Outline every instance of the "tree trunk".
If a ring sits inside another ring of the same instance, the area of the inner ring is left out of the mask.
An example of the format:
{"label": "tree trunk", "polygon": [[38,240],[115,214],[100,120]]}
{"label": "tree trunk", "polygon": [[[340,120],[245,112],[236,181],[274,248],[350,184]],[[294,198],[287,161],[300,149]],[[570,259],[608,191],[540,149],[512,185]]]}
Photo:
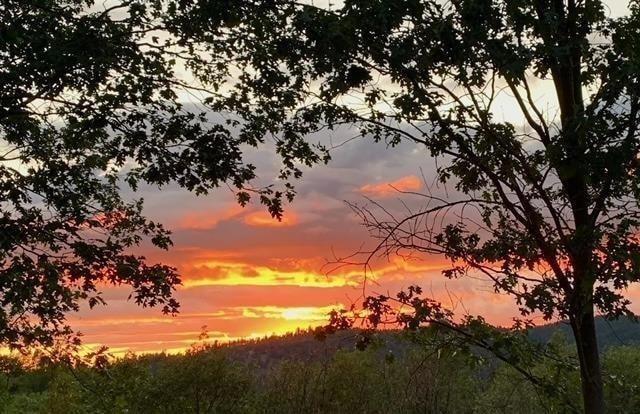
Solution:
{"label": "tree trunk", "polygon": [[584,406],[584,412],[587,414],[605,414],[604,401],[603,386],[599,352],[597,340],[593,305],[590,305],[572,319],[571,324],[575,339],[580,365],[582,391]]}

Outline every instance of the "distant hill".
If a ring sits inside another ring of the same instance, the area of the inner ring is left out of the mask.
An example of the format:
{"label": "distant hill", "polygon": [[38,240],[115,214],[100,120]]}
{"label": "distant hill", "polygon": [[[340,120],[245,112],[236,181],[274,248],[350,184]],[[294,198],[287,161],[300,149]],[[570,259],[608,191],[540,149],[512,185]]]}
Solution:
{"label": "distant hill", "polygon": [[[640,344],[640,323],[624,318],[613,321],[609,321],[603,318],[597,318],[596,322],[598,342],[602,350],[612,346],[629,345],[636,345]],[[552,336],[559,333],[564,335],[569,343],[573,343],[573,337],[568,322],[558,322],[551,324],[545,325],[534,328],[530,331],[530,336],[533,340],[541,342],[548,342]]]}
{"label": "distant hill", "polygon": [[[352,331],[343,331],[329,336],[323,341],[318,341],[311,332],[299,331],[298,333],[281,336],[276,336],[255,340],[238,342],[225,347],[229,355],[234,359],[252,362],[262,367],[266,367],[283,360],[310,361],[320,361],[330,359],[339,349],[354,349],[356,341],[356,333]],[[599,317],[596,321],[598,332],[598,340],[602,351],[612,346],[629,345],[640,345],[640,324],[628,319],[622,319],[615,321],[608,321]],[[558,322],[533,328],[530,332],[531,339],[538,342],[548,342],[554,335],[563,334],[568,342],[573,342],[570,326],[565,322]],[[406,352],[416,345],[407,340],[399,331],[386,331],[380,333],[383,345],[380,350],[381,354],[391,352],[396,355],[400,355]]]}
{"label": "distant hill", "polygon": [[[318,340],[311,332],[301,331],[299,333],[282,336],[274,336],[256,340],[233,343],[225,347],[227,355],[236,360],[253,363],[261,367],[266,368],[284,360],[313,362],[330,360],[338,350],[353,350],[357,341],[357,333],[353,331],[340,331],[329,336],[323,341]],[[416,345],[407,340],[399,331],[384,331],[377,334],[383,344],[378,350],[382,357],[390,352],[398,356],[405,353]]]}

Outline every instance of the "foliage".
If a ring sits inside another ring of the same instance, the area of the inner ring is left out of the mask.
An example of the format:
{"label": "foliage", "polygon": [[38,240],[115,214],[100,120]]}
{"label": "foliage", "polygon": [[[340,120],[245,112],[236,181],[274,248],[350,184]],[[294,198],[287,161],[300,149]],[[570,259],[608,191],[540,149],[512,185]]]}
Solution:
{"label": "foliage", "polygon": [[[471,229],[472,222],[451,223],[412,242],[405,240],[415,234],[394,223],[380,223],[374,230],[391,233],[382,242],[399,248],[443,254],[456,265],[446,274],[455,278],[470,268],[492,276],[496,289],[514,294],[524,314],[539,311],[548,318],[571,316],[572,292],[595,286],[593,301],[601,312],[614,317],[626,311],[626,301],[616,293],[637,278],[637,266],[632,266],[639,249],[632,230],[638,227],[636,195],[638,58],[637,50],[629,47],[640,17],[640,7],[631,1],[630,17],[607,19],[601,0],[557,5],[547,1],[455,1],[447,4],[426,0],[345,2],[341,7],[326,9],[284,0],[267,2],[248,0],[225,4],[213,0],[168,10],[169,20],[187,48],[208,53],[203,59],[188,61],[203,82],[215,90],[231,90],[211,97],[211,107],[233,110],[243,118],[244,126],[257,136],[279,132],[281,146],[291,145],[288,136],[307,136],[313,131],[350,123],[364,136],[394,144],[403,139],[414,141],[446,161],[438,171],[441,181],[451,181],[467,198],[440,201],[443,205],[416,214],[422,218],[448,207],[471,205],[479,209],[482,224]],[[547,97],[551,104],[557,99],[562,123],[541,111],[531,99],[531,82],[549,77],[555,79],[557,96]],[[501,87],[513,93],[525,120],[525,128],[497,119],[492,106]],[[588,96],[565,96],[565,71],[576,73],[569,86],[590,92]],[[590,275],[579,281],[576,259],[587,252]],[[536,280],[532,273],[547,275]],[[590,41],[599,36],[609,41]]]}
{"label": "foliage", "polygon": [[628,368],[640,364],[640,354],[636,347],[626,346],[621,346],[613,349],[606,353],[604,359],[604,364],[606,368],[606,380],[609,385],[606,395],[609,406],[612,412],[621,413],[632,413],[635,409],[632,407],[638,407],[640,403],[638,391],[640,388],[640,372]]}
{"label": "foliage", "polygon": [[[180,55],[174,39],[161,27],[161,2],[140,0],[103,3],[90,0],[6,0],[0,6],[0,204],[0,343],[16,348],[41,344],[51,345],[56,334],[69,335],[64,314],[77,310],[84,300],[91,307],[104,303],[100,290],[104,283],[131,286],[131,298],[141,306],[157,306],[169,314],[179,307],[172,294],[180,279],[174,268],[160,264],[148,264],[144,257],[132,253],[132,249],[145,239],[163,250],[171,246],[168,229],[142,216],[142,202],[131,193],[141,184],[166,185],[173,182],[199,195],[227,183],[244,206],[254,193],[274,216],[281,217],[283,197],[293,198],[293,189],[255,188],[249,182],[255,177],[254,166],[243,163],[243,146],[256,145],[254,139],[231,133],[234,126],[215,121],[179,96],[194,89],[176,75],[180,68]],[[302,142],[288,157],[283,173],[298,170],[293,164],[297,157],[317,158]]]}
{"label": "foliage", "polygon": [[[216,93],[207,100],[213,110],[231,110],[242,118],[244,130],[257,136],[276,134],[279,151],[294,152],[299,141],[314,132],[348,124],[364,137],[394,145],[404,140],[423,146],[431,155],[442,159],[437,175],[440,181],[455,186],[457,195],[445,199],[425,193],[425,206],[400,217],[381,206],[355,208],[378,244],[362,254],[365,267],[375,254],[441,254],[452,262],[444,276],[455,279],[469,273],[488,277],[497,292],[512,294],[524,316],[539,313],[549,320],[555,317],[570,320],[580,360],[586,411],[603,413],[602,379],[595,332],[594,311],[612,318],[631,314],[623,289],[640,280],[640,242],[637,235],[640,224],[638,157],[640,150],[640,57],[639,51],[640,2],[631,0],[627,17],[608,18],[603,1],[503,0],[357,0],[326,7],[288,0],[245,0],[230,2],[212,0],[167,7],[169,28],[197,58],[188,61],[198,79]],[[501,118],[496,113],[496,104],[507,92],[522,121]],[[552,93],[541,97],[533,85],[550,84]]]}
{"label": "foliage", "polygon": [[[235,347],[240,351],[247,345],[235,345],[231,347],[204,347],[182,355],[154,355],[138,356],[131,354],[98,367],[78,367],[72,370],[62,364],[12,373],[10,388],[3,387],[0,391],[3,401],[1,413],[120,413],[125,412],[148,413],[354,413],[512,413],[572,413],[564,401],[542,393],[509,365],[477,350],[470,353],[460,352],[451,347],[437,347],[431,341],[433,333],[426,332],[403,339],[395,335],[377,337],[365,351],[344,348],[322,358],[304,361],[301,357],[280,359],[265,367],[240,352],[234,356],[229,350]],[[636,388],[640,386],[637,360],[640,356],[639,347],[610,347],[603,359],[606,376],[605,389],[608,403],[614,412],[631,413],[637,410]],[[569,397],[577,405],[580,401],[579,371],[575,369],[563,369],[545,359],[528,368],[567,389]],[[559,336],[552,340],[559,354],[575,359],[575,352]],[[296,338],[283,338],[279,346],[286,348]],[[310,341],[307,347],[321,347],[320,343]],[[39,385],[44,377],[44,388]]]}
{"label": "foliage", "polygon": [[[103,282],[131,285],[135,302],[173,312],[178,308],[171,292],[179,280],[174,268],[150,264],[129,251],[147,236],[158,248],[170,247],[169,234],[162,226],[143,218],[141,201],[123,198],[120,187],[175,182],[199,195],[226,182],[233,186],[242,205],[255,193],[275,217],[282,215],[282,201],[296,194],[289,180],[301,177],[302,168],[328,159],[326,147],[308,142],[313,133],[347,124],[364,136],[393,146],[406,139],[443,161],[437,172],[440,181],[456,187],[456,199],[424,196],[428,206],[405,217],[379,216],[368,208],[355,208],[378,243],[362,257],[365,266],[375,254],[442,254],[452,262],[443,275],[456,278],[471,273],[488,276],[497,291],[513,294],[524,317],[536,313],[569,319],[576,341],[586,410],[597,413],[604,411],[601,374],[594,319],[595,310],[611,318],[631,313],[623,290],[640,279],[639,131],[640,102],[639,1],[631,0],[627,17],[608,18],[602,1],[502,0],[346,0],[337,8],[324,8],[289,0],[126,1],[96,12],[91,0],[9,0],[0,5],[0,138],[6,150],[0,157],[1,234],[0,339],[14,348],[33,343],[51,344],[53,334],[66,333],[64,313],[78,309],[81,299],[94,306],[103,302],[97,287]],[[255,168],[242,162],[243,147],[260,145],[271,136],[282,160],[281,189],[250,187]],[[414,317],[400,322],[431,323],[449,317],[435,302],[399,295],[397,300],[415,305]],[[201,92],[208,112],[235,114],[226,122],[216,122],[179,100],[178,89]],[[495,103],[507,90],[522,118],[522,126],[495,116]],[[553,82],[552,111],[540,107],[532,85]],[[491,332],[490,348],[519,341],[517,333]],[[464,324],[473,334],[488,335],[481,318],[471,318]],[[387,312],[389,297],[369,298],[364,306]],[[176,76],[177,67],[185,68],[194,81],[191,85]],[[467,220],[439,221],[444,212]]]}

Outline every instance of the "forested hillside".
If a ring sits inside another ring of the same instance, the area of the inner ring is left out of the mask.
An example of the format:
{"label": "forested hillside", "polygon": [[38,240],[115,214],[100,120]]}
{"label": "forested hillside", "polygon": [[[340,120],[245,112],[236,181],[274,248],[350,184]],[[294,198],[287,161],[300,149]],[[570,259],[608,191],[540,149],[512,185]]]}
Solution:
{"label": "forested hillside", "polygon": [[[601,318],[597,318],[596,321],[598,341],[601,348],[603,349],[614,346],[629,345],[635,345],[640,344],[640,323],[629,319],[623,318],[611,321]],[[570,327],[567,323],[559,322],[556,323],[537,327],[531,330],[530,336],[533,340],[545,342],[551,339],[552,335],[562,334],[567,340],[573,343]]]}
{"label": "forested hillside", "polygon": [[[346,331],[331,335],[323,341],[316,340],[311,330],[293,334],[223,345],[196,343],[183,355],[156,354],[143,356],[131,354],[119,359],[94,358],[91,364],[71,366],[42,358],[36,366],[24,367],[15,359],[3,356],[0,386],[0,412],[7,413],[265,413],[511,413],[571,412],[580,406],[579,377],[575,367],[555,364],[553,360],[540,361],[525,368],[529,372],[549,379],[557,388],[542,393],[512,367],[474,349],[464,350],[452,345],[433,346],[433,331],[417,334],[395,331],[379,332],[365,350],[355,349],[357,331]],[[640,347],[619,344],[637,342],[640,338],[639,326],[628,321],[609,322],[599,321],[610,329],[602,328],[607,399],[614,413],[635,413],[640,405],[640,394],[631,391],[640,388]],[[534,329],[529,335],[537,341],[550,341],[558,358],[575,361],[573,348],[563,336],[564,325],[555,324]]]}

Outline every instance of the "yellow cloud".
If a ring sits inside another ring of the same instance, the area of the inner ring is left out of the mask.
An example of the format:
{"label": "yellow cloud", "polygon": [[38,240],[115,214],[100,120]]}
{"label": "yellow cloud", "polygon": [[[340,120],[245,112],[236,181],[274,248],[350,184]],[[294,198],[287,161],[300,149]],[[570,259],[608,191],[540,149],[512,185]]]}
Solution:
{"label": "yellow cloud", "polygon": [[342,275],[326,275],[302,270],[296,271],[281,271],[262,266],[250,267],[242,263],[210,262],[200,263],[197,267],[200,271],[209,270],[216,273],[216,277],[187,278],[183,282],[183,287],[188,288],[207,286],[239,286],[243,285],[262,286],[293,286],[327,288],[349,286],[356,286],[361,282],[359,278]]}
{"label": "yellow cloud", "polygon": [[295,321],[324,321],[328,320],[328,314],[333,310],[338,310],[344,308],[344,305],[340,304],[335,305],[315,307],[285,307],[271,306],[249,307],[243,309],[242,317],[249,318],[257,318],[280,319]]}

